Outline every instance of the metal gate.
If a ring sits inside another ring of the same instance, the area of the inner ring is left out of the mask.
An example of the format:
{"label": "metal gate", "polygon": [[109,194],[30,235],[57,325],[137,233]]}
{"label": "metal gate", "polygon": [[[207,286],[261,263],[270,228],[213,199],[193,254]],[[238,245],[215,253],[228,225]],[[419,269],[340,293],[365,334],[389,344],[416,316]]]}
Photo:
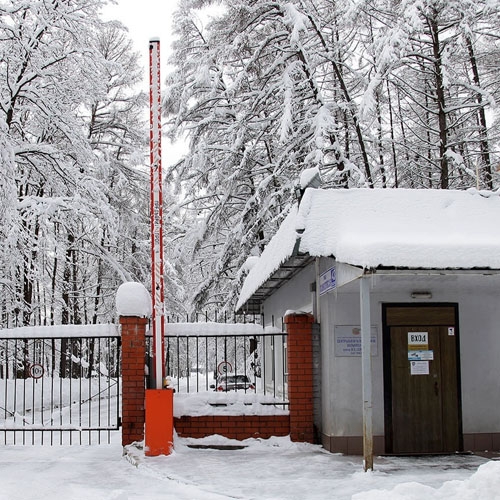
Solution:
{"label": "metal gate", "polygon": [[[109,443],[112,431],[118,431],[120,423],[120,338],[114,325],[100,325],[109,327],[106,336],[91,336],[92,327],[86,326],[89,336],[81,335],[82,328],[74,327],[80,336],[47,337],[43,329],[51,327],[29,328],[0,331],[0,444],[86,444]],[[32,333],[44,332],[43,338]]]}

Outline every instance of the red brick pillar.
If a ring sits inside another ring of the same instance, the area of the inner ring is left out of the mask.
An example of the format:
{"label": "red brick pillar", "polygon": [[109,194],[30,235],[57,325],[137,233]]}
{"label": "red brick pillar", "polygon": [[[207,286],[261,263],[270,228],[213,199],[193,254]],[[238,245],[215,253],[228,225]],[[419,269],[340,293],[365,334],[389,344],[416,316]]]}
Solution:
{"label": "red brick pillar", "polygon": [[288,377],[288,390],[290,418],[290,436],[292,441],[307,442],[314,443],[313,385],[313,358],[312,327],[314,320],[312,315],[304,313],[288,314],[284,319],[288,335],[287,343]]}
{"label": "red brick pillar", "polygon": [[131,316],[120,316],[122,347],[122,447],[134,442],[144,440],[145,406],[145,333],[148,322],[147,318]]}

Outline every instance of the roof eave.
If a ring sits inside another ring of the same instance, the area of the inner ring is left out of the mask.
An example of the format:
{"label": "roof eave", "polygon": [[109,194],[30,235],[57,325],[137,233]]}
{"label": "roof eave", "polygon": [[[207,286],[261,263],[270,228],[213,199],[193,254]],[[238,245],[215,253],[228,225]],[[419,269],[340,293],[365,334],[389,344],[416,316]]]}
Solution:
{"label": "roof eave", "polygon": [[485,267],[461,268],[456,267],[444,268],[421,268],[394,266],[379,266],[370,269],[369,272],[380,275],[402,275],[406,274],[411,275],[458,275],[456,274],[465,275],[493,275],[500,274],[500,269]]}
{"label": "roof eave", "polygon": [[[253,314],[257,314],[261,313],[261,307],[264,301],[272,295],[280,288],[314,260],[316,257],[309,254],[295,253],[273,273],[251,296],[238,310]],[[394,266],[387,266],[365,267],[355,264],[344,262],[343,263],[363,270],[363,274],[392,275],[493,275],[500,274],[500,269],[495,269],[486,267],[464,268],[417,268]]]}
{"label": "roof eave", "polygon": [[314,260],[314,258],[308,254],[303,254],[295,253],[288,259],[275,271],[268,278],[250,297],[238,310],[251,314],[257,314],[261,312],[261,306],[263,302],[285,284]]}

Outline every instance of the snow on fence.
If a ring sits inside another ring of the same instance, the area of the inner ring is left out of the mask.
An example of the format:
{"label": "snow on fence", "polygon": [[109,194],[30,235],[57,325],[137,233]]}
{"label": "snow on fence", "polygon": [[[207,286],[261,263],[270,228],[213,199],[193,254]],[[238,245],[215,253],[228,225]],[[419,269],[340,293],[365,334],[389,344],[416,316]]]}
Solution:
{"label": "snow on fence", "polygon": [[113,337],[119,335],[119,327],[115,324],[99,324],[95,325],[62,325],[40,326],[19,327],[12,329],[0,329],[0,339],[42,338],[69,338],[100,337]]}

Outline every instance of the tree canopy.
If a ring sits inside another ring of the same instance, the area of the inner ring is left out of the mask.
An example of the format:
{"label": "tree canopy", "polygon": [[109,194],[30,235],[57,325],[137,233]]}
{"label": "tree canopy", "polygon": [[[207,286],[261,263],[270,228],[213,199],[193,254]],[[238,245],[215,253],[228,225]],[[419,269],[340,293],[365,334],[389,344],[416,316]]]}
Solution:
{"label": "tree canopy", "polygon": [[113,22],[102,22],[99,12],[105,2],[98,0],[10,0],[0,4],[0,135],[2,167],[0,173],[2,235],[0,283],[2,287],[1,309],[3,326],[111,321],[114,317],[114,295],[119,283],[129,279],[146,280],[148,275],[147,228],[148,215],[145,191],[148,178],[144,169],[144,139],[147,135],[142,116],[146,100],[134,87],[140,78],[138,61],[123,26]]}
{"label": "tree canopy", "polygon": [[[173,27],[176,38],[163,91],[164,132],[172,140],[188,140],[188,153],[174,165],[164,164],[166,311],[178,314],[205,309],[232,312],[250,257],[258,256],[299,196],[298,179],[306,169],[318,169],[325,187],[335,188],[498,189],[499,177],[499,125],[496,104],[499,98],[499,0],[286,0],[180,0]],[[149,184],[147,157],[146,96],[136,89],[142,72],[125,28],[117,22],[103,22],[100,12],[107,0],[5,0],[0,6],[0,225],[3,243],[0,252],[1,313],[3,326],[111,321],[114,316],[114,294],[119,284],[127,279],[150,283]]]}
{"label": "tree canopy", "polygon": [[[181,0],[174,24],[177,39],[171,61],[175,69],[167,76],[164,112],[171,138],[188,137],[190,149],[184,158],[170,169],[168,177],[176,180],[177,200],[170,208],[171,231],[167,235],[167,245],[175,255],[183,247],[182,261],[193,288],[192,305],[233,308],[248,256],[259,255],[296,198],[297,179],[303,170],[318,167],[325,187],[345,188],[349,187],[491,189],[498,187],[498,123],[495,103],[498,98],[498,33],[499,1],[411,0],[286,0]],[[219,7],[212,19],[206,15],[215,7]]]}

